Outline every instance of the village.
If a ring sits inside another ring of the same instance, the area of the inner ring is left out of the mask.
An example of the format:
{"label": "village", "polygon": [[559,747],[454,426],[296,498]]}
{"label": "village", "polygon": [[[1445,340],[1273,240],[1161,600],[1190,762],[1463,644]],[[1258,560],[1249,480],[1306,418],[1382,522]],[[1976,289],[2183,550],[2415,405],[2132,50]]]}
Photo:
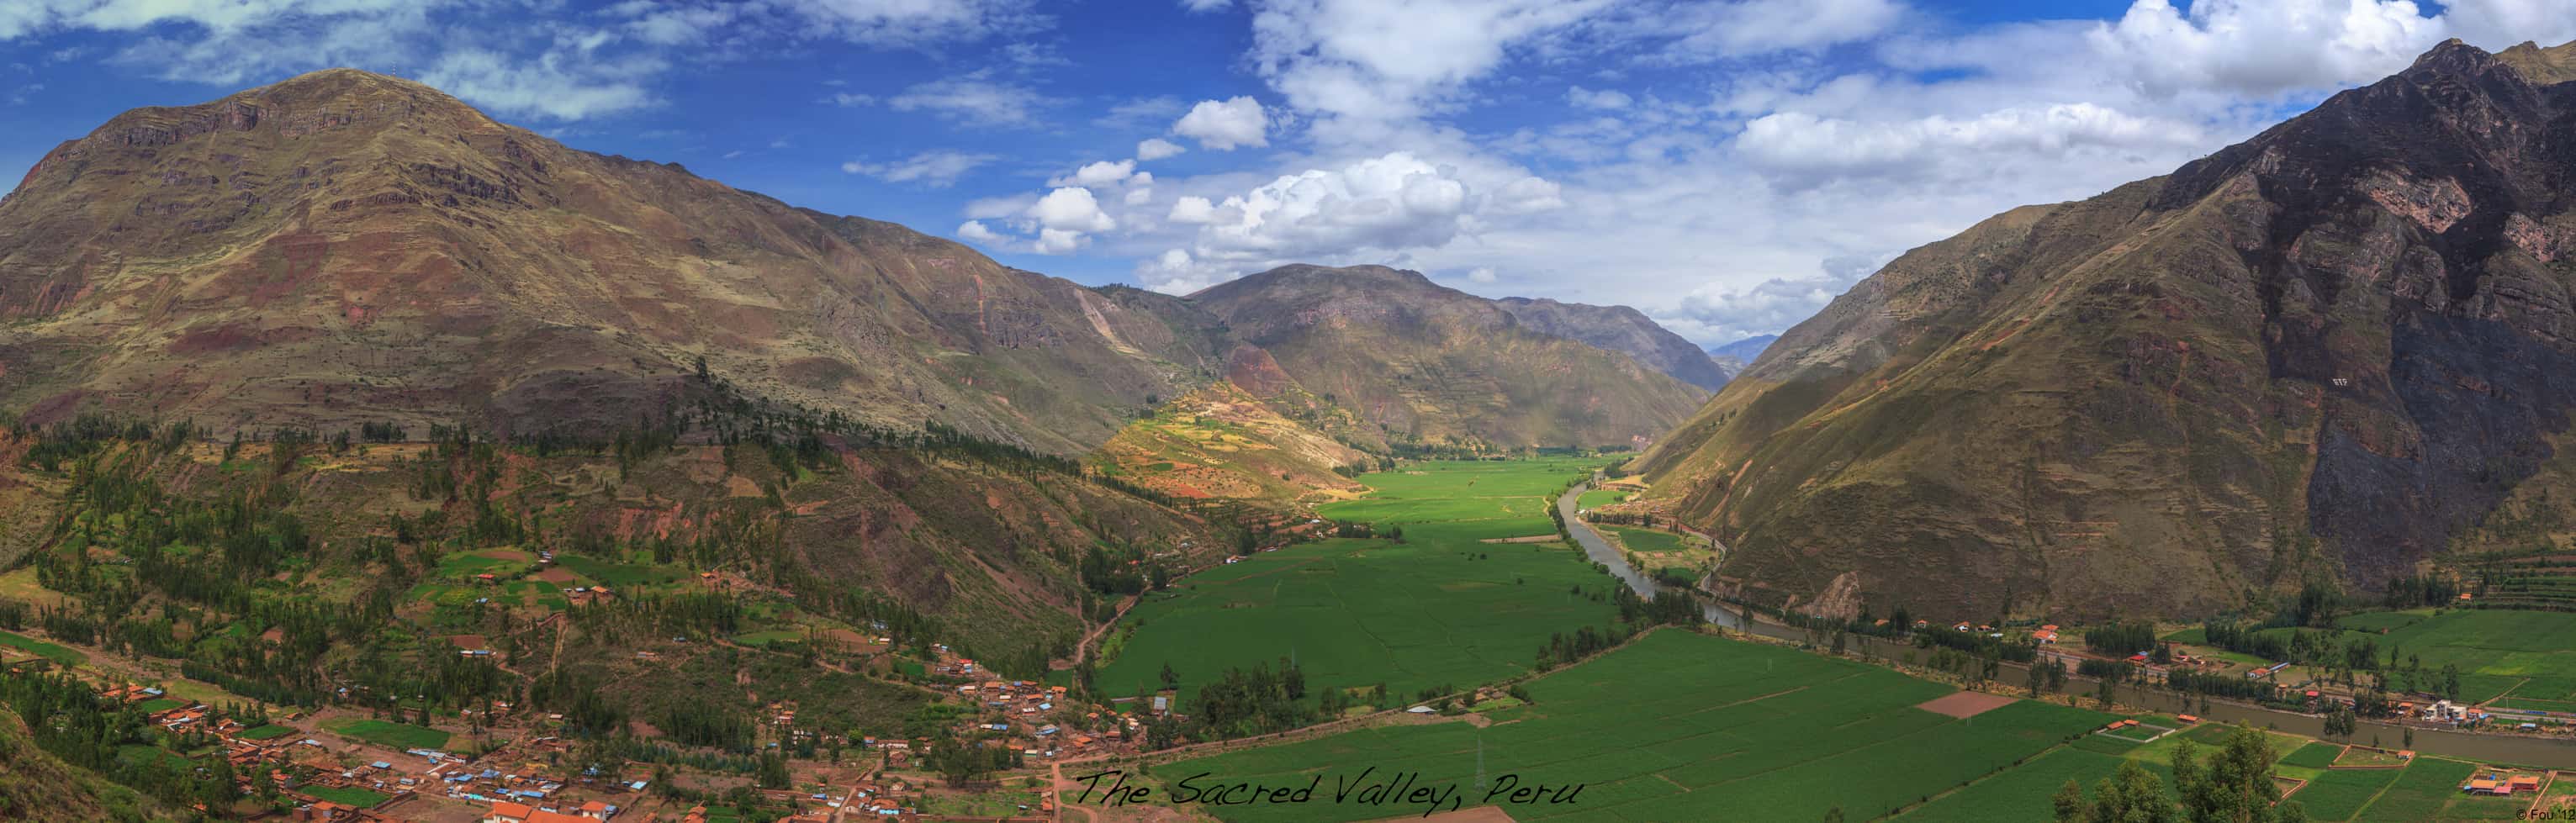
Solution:
{"label": "village", "polygon": [[[574,742],[558,736],[561,714],[522,714],[507,702],[493,704],[476,719],[499,736],[499,744],[472,757],[431,747],[397,745],[377,729],[412,728],[355,717],[340,708],[271,715],[259,708],[222,707],[176,698],[164,687],[123,682],[11,650],[0,654],[0,673],[27,674],[67,671],[97,687],[103,706],[132,706],[182,747],[208,754],[217,746],[245,797],[278,799],[276,806],[246,818],[306,821],[433,821],[437,823],[573,823],[577,821],[666,821],[670,823],[728,823],[754,819],[782,823],[839,823],[843,821],[1052,820],[1057,804],[1051,789],[1038,789],[994,815],[991,804],[966,801],[1000,781],[985,780],[963,792],[950,788],[921,761],[922,740],[850,737],[800,721],[799,707],[789,701],[770,704],[760,719],[771,750],[807,744],[849,749],[853,755],[834,762],[790,761],[792,788],[754,790],[763,808],[789,810],[775,817],[744,817],[738,804],[702,799],[740,794],[712,790],[740,778],[677,794],[655,786],[652,767],[636,764],[617,771],[574,766]],[[1143,724],[1134,716],[1070,701],[1066,687],[1003,678],[941,645],[927,667],[955,716],[944,732],[955,739],[1008,748],[1026,768],[1061,760],[1135,753]],[[1170,708],[1169,696],[1152,699],[1156,711]],[[467,648],[459,655],[494,654],[489,649]]]}

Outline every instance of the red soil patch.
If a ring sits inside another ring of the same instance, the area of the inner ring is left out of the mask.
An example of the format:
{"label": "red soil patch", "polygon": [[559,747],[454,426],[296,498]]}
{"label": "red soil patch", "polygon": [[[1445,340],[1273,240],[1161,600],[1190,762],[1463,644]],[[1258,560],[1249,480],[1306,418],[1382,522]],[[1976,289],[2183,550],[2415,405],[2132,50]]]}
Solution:
{"label": "red soil patch", "polygon": [[488,647],[488,641],[484,636],[477,634],[463,634],[446,637],[447,642],[463,650],[480,650]]}
{"label": "red soil patch", "polygon": [[562,585],[574,583],[577,579],[575,574],[561,567],[552,567],[534,575],[535,579],[553,584]]}
{"label": "red soil patch", "polygon": [[1969,691],[1961,691],[1920,704],[1916,707],[1956,718],[1968,718],[2013,703],[2017,699],[2007,696]]}

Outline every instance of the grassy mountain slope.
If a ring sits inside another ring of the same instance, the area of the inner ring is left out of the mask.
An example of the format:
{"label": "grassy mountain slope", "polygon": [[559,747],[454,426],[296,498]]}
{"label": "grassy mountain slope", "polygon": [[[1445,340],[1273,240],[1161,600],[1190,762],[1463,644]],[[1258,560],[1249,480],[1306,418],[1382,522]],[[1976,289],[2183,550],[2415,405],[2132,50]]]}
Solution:
{"label": "grassy mountain slope", "polygon": [[87,771],[65,763],[42,749],[31,739],[23,722],[13,713],[0,710],[0,819],[30,823],[98,823],[102,821],[136,821],[169,819],[151,803],[125,787],[112,784]]}
{"label": "grassy mountain slope", "polygon": [[436,90],[397,78],[333,69],[195,106],[135,110],[47,154],[0,207],[0,404],[43,421],[92,405],[188,414],[213,427],[295,424],[334,429],[363,420],[470,421],[513,433],[629,422],[699,361],[757,394],[891,425],[938,419],[982,435],[1065,453],[1096,446],[1151,395],[1171,396],[1210,377],[1213,349],[1172,328],[1146,304],[998,265],[963,246],[883,222],[819,215],[699,178],[679,167],[580,152],[491,119]]}
{"label": "grassy mountain slope", "polygon": [[1729,375],[1707,352],[1657,324],[1635,309],[1624,306],[1598,306],[1564,303],[1554,300],[1508,297],[1495,302],[1527,328],[1543,334],[1578,341],[1594,347],[1629,355],[1641,364],[1699,388],[1713,391],[1723,386]]}
{"label": "grassy mountain slope", "polygon": [[1621,354],[1526,328],[1497,303],[1433,284],[1418,273],[1371,266],[1336,269],[1297,264],[1245,277],[1193,295],[1190,300],[1224,319],[1239,340],[1264,350],[1288,378],[1328,402],[1346,408],[1399,444],[1479,444],[1504,447],[1641,445],[1686,417],[1702,397],[1698,390]]}
{"label": "grassy mountain slope", "polygon": [[2131,184],[2084,202],[2019,209],[1902,257],[1784,336],[1642,464],[1656,485],[1648,501],[1716,533],[1735,549],[1724,575],[1753,596],[1846,613],[1862,600],[1979,615],[2008,611],[2082,615],[2198,612],[2238,604],[2249,592],[2329,577],[2365,589],[2414,567],[2481,520],[2550,454],[2549,435],[2566,430],[2576,394],[2547,378],[2576,366],[2568,261],[2576,258],[2576,217],[2568,206],[2576,85],[2524,75],[2518,64],[2451,42],[2382,83],[2338,95],[2311,112],[2165,177]]}

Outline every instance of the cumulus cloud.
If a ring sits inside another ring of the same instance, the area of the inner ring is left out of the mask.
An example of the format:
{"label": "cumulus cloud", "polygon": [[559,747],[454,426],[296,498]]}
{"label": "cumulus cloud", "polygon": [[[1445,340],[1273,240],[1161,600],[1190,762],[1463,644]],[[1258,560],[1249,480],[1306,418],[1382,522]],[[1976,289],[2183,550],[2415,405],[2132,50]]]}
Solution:
{"label": "cumulus cloud", "polygon": [[853,161],[842,164],[841,169],[846,173],[861,174],[894,183],[918,183],[932,187],[946,187],[952,185],[961,177],[974,169],[999,159],[996,155],[967,153],[948,150],[935,150],[918,154],[904,160],[884,163]]}
{"label": "cumulus cloud", "polygon": [[[1114,161],[1098,161],[1084,165],[1071,174],[1056,177],[1049,180],[1047,185],[1051,187],[1070,187],[1099,188],[1122,183],[1135,174],[1136,161],[1131,160]],[[1146,179],[1150,183],[1150,174]]]}
{"label": "cumulus cloud", "polygon": [[2200,0],[2185,13],[2164,0],[2137,0],[2117,22],[2100,24],[2088,33],[2088,42],[2111,69],[2156,95],[2218,88],[2257,95],[2371,80],[2405,67],[2417,55],[2446,36],[2445,20],[2421,16],[2414,2],[2359,0]]}
{"label": "cumulus cloud", "polygon": [[998,245],[1008,242],[1009,238],[994,231],[981,221],[971,219],[961,224],[956,231],[956,235],[961,239],[981,245]]}
{"label": "cumulus cloud", "polygon": [[1297,109],[1334,117],[1382,120],[1413,117],[1449,99],[1465,83],[1500,66],[1509,51],[1613,6],[1610,0],[1425,0],[1400,4],[1375,0],[1272,0],[1261,5],[1253,20],[1254,46],[1251,55],[1259,73]]}
{"label": "cumulus cloud", "polygon": [[1092,192],[1085,188],[1068,187],[1054,189],[1029,207],[1025,214],[1044,228],[1087,233],[1108,231],[1116,227],[1116,222],[1102,210]]}
{"label": "cumulus cloud", "polygon": [[1217,200],[1196,194],[1178,197],[1163,218],[1170,225],[1190,227],[1190,248],[1171,249],[1135,269],[1140,281],[1163,291],[1183,291],[1287,262],[1344,260],[1446,246],[1477,226],[1482,216],[1530,213],[1564,206],[1558,184],[1526,175],[1484,193],[1471,186],[1460,168],[1426,161],[1407,152],[1395,152],[1327,169],[1308,169]]}
{"label": "cumulus cloud", "polygon": [[1138,143],[1136,147],[1136,159],[1140,161],[1151,161],[1163,159],[1184,153],[1186,149],[1179,145],[1159,138],[1149,138]]}
{"label": "cumulus cloud", "polygon": [[1210,100],[1198,103],[1171,127],[1174,134],[1196,139],[1203,148],[1220,151],[1229,151],[1241,146],[1259,147],[1268,145],[1267,135],[1269,120],[1262,104],[1248,96],[1239,96],[1222,101]]}

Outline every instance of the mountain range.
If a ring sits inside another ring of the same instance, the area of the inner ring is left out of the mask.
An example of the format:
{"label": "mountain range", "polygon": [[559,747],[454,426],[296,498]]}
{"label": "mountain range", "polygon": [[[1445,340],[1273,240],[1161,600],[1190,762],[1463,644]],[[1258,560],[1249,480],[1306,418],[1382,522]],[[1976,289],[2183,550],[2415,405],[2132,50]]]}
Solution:
{"label": "mountain range", "polygon": [[[351,70],[330,70],[194,106],[134,110],[46,154],[0,207],[0,405],[40,422],[99,405],[197,421],[214,429],[472,421],[506,435],[598,430],[669,402],[683,378],[702,369],[760,397],[903,428],[931,419],[985,437],[1068,455],[1097,448],[1147,407],[1217,381],[1247,344],[1281,348],[1286,371],[1347,402],[1385,438],[1532,446],[1640,443],[1680,420],[1713,378],[1708,362],[1671,356],[1680,341],[1632,311],[1545,303],[1543,318],[1514,324],[1513,308],[1377,269],[1291,267],[1185,299],[1114,287],[1097,289],[1000,265],[962,245],[880,221],[815,213],[698,177],[677,166],[581,152],[493,119],[423,84]],[[1576,378],[1512,396],[1519,374],[1578,367]],[[1361,301],[1332,282],[1404,284]],[[1358,363],[1372,367],[1329,375],[1304,370]]]}
{"label": "mountain range", "polygon": [[2488,53],[2453,40],[2386,80],[2335,95],[2311,111],[2183,168],[2082,201],[2015,209],[1899,258],[1787,333],[1640,464],[1655,485],[1648,504],[1715,534],[1735,552],[1717,584],[1753,598],[1829,614],[1900,605],[1966,615],[2208,614],[2316,581],[2369,592],[2444,552],[2543,544],[2563,520],[2576,476],[2565,455],[2576,367],[2576,218],[2570,199],[2576,166],[2576,45]]}

